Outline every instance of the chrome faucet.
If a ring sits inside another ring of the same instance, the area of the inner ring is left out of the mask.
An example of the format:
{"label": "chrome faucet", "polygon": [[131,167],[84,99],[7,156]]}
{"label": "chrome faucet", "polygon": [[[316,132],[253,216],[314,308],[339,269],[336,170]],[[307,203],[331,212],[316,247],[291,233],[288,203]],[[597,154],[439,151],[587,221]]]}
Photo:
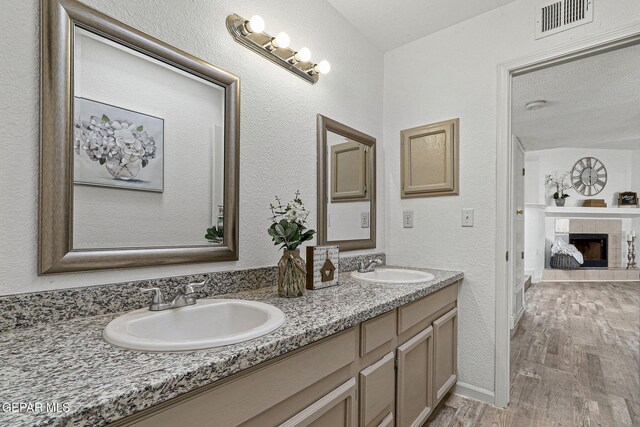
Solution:
{"label": "chrome faucet", "polygon": [[358,272],[361,273],[373,272],[375,266],[383,265],[383,264],[382,260],[378,259],[370,259],[366,267],[364,262],[359,260],[358,265]]}
{"label": "chrome faucet", "polygon": [[161,311],[196,304],[197,300],[197,295],[196,288],[205,287],[205,281],[198,283],[191,283],[185,286],[180,290],[176,294],[170,302],[166,302],[160,289],[155,287],[153,288],[144,288],[139,290],[144,293],[152,292],[154,293],[152,301],[149,306],[149,311]]}

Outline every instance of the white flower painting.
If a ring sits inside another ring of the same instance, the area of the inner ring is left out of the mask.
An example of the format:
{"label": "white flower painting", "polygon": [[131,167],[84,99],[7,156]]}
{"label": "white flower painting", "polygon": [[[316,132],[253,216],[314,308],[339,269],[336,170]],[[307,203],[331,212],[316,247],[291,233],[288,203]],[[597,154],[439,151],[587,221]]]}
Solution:
{"label": "white flower painting", "polygon": [[164,119],[76,96],[74,102],[74,183],[81,184],[159,192],[163,192],[164,170]]}

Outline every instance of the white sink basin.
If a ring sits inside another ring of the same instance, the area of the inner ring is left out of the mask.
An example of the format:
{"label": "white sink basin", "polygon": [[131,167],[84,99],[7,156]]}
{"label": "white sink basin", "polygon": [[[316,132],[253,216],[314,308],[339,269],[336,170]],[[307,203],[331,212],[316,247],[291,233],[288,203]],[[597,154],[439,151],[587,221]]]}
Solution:
{"label": "white sink basin", "polygon": [[106,341],[116,346],[134,350],[155,351],[170,351],[193,350],[222,346],[250,340],[267,334],[279,328],[285,322],[285,314],[278,308],[263,302],[227,299],[201,299],[194,305],[161,311],[150,311],[146,308],[130,312],[115,319],[106,326],[103,336]]}
{"label": "white sink basin", "polygon": [[429,281],[434,279],[435,276],[426,272],[416,270],[384,268],[386,269],[376,269],[375,271],[366,273],[361,273],[357,271],[352,271],[351,276],[355,279],[371,282],[384,283],[409,284]]}

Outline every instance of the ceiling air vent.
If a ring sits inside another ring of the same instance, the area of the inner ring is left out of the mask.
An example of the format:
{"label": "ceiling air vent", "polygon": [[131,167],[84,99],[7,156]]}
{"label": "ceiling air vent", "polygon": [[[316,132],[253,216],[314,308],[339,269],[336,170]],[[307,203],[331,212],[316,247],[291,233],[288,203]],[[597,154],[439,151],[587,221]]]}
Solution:
{"label": "ceiling air vent", "polygon": [[536,11],[536,39],[537,39],[585,24],[593,21],[593,0],[552,0],[539,5]]}

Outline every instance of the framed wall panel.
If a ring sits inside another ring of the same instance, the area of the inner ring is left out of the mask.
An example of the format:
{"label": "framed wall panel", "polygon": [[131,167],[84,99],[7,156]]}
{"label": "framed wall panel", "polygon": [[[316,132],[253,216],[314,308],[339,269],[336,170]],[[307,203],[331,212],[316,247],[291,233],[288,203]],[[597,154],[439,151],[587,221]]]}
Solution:
{"label": "framed wall panel", "polygon": [[459,195],[459,119],[454,119],[404,130],[401,133],[401,197],[404,198],[455,195]]}

